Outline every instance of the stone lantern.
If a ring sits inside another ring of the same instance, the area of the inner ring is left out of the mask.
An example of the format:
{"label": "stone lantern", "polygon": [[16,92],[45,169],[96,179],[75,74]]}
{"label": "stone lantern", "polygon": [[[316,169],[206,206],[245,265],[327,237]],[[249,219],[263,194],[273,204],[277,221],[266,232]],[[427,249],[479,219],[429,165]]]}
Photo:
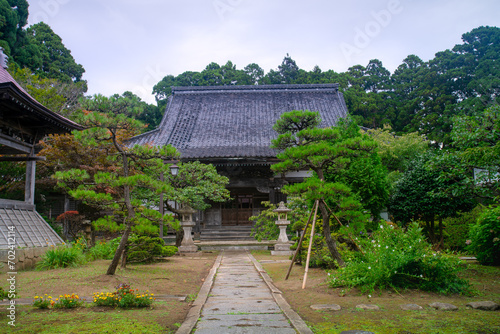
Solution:
{"label": "stone lantern", "polygon": [[287,216],[288,212],[293,211],[285,206],[284,202],[280,202],[278,208],[272,211],[278,213],[278,219],[276,222],[280,230],[280,234],[277,242],[274,247],[274,251],[272,251],[272,255],[290,255],[293,253],[290,249],[291,244],[290,243],[287,236],[286,231],[287,226],[291,223],[288,221]]}
{"label": "stone lantern", "polygon": [[195,225],[195,222],[193,222],[192,216],[196,211],[187,205],[183,205],[181,209],[177,211],[181,216],[181,227],[183,228],[184,234],[183,241],[182,239],[181,245],[178,249],[180,253],[190,253],[197,252],[198,248],[194,243],[191,233],[192,229]]}

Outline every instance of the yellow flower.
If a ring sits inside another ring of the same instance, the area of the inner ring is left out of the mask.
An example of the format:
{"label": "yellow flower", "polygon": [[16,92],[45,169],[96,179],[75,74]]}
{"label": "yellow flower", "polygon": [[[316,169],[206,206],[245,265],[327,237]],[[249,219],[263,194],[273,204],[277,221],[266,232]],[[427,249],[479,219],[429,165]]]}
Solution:
{"label": "yellow flower", "polygon": [[37,299],[40,297],[36,296],[33,298]]}

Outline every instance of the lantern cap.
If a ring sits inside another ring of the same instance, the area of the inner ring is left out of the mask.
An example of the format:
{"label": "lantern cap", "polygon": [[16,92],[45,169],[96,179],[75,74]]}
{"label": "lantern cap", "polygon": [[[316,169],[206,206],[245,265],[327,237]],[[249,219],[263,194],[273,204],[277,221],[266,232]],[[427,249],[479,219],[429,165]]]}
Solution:
{"label": "lantern cap", "polygon": [[190,214],[194,214],[196,211],[188,205],[182,205],[182,207],[176,211],[178,212],[178,213],[183,215]]}
{"label": "lantern cap", "polygon": [[283,201],[281,201],[278,206],[279,207],[274,210],[273,211],[273,212],[282,213],[286,213],[292,211],[292,210],[286,207]]}

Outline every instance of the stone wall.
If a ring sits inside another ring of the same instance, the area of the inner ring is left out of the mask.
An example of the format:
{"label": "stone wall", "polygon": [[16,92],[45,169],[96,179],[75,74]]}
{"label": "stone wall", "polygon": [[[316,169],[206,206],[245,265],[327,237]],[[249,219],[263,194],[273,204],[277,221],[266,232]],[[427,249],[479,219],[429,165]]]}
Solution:
{"label": "stone wall", "polygon": [[37,247],[35,248],[19,248],[15,249],[15,260],[11,261],[15,263],[15,270],[11,270],[8,266],[9,255],[13,255],[11,254],[8,249],[0,249],[0,273],[4,273],[8,272],[26,270],[34,268],[37,262],[40,261],[41,257],[50,247]]}

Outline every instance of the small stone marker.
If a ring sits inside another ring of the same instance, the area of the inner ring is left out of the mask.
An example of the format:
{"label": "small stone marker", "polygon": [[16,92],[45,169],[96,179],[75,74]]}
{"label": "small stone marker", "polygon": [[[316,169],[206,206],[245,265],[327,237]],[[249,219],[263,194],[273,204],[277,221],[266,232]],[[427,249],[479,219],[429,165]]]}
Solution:
{"label": "small stone marker", "polygon": [[470,308],[476,309],[490,311],[494,311],[500,309],[500,305],[492,301],[482,301],[478,302],[471,302],[466,305],[468,307],[472,307]]}
{"label": "small stone marker", "polygon": [[436,302],[434,303],[429,304],[429,306],[434,308],[438,310],[451,311],[455,311],[459,308],[451,304],[445,303]]}
{"label": "small stone marker", "polygon": [[336,304],[317,304],[315,305],[311,305],[310,308],[314,310],[335,311],[340,311],[342,307]]}
{"label": "small stone marker", "polygon": [[422,306],[415,304],[407,304],[403,305],[400,305],[400,308],[403,310],[422,310],[423,308]]}
{"label": "small stone marker", "polygon": [[376,305],[372,304],[359,304],[361,305],[356,305],[356,309],[371,310],[380,310],[380,307]]}

